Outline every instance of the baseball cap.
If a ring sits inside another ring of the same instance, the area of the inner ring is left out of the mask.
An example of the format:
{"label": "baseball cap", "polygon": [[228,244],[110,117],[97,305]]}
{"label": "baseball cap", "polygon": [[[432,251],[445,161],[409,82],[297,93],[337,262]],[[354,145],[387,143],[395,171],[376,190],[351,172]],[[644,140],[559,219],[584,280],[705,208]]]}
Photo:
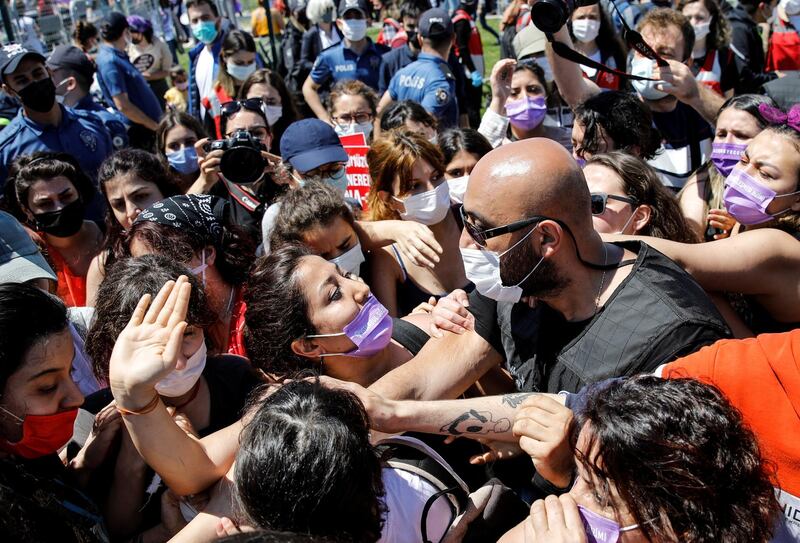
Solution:
{"label": "baseball cap", "polygon": [[36,245],[22,226],[13,216],[5,212],[0,211],[0,283],[21,283],[42,278],[57,281],[55,274],[42,255]]}
{"label": "baseball cap", "polygon": [[27,49],[22,45],[13,43],[3,46],[0,50],[0,75],[6,75],[15,71],[20,63],[25,57],[32,56],[38,57],[42,62],[46,61],[45,57],[36,51]]}
{"label": "baseball cap", "polygon": [[451,35],[454,33],[453,24],[448,14],[445,10],[438,8],[433,8],[426,11],[421,15],[418,26],[420,35],[424,38],[427,38]]}
{"label": "baseball cap", "polygon": [[368,0],[340,0],[338,8],[338,15],[340,18],[344,17],[345,13],[350,10],[355,9],[361,12],[364,17],[367,17],[371,11],[371,6]]}
{"label": "baseball cap", "polygon": [[529,24],[514,37],[513,46],[518,60],[531,55],[545,52],[546,37],[544,33],[533,24]]}
{"label": "baseball cap", "polygon": [[304,119],[293,123],[287,127],[280,141],[281,158],[291,164],[294,169],[304,173],[315,169],[324,164],[335,162],[348,162],[348,157],[334,129],[328,124],[318,119]]}
{"label": "baseball cap", "polygon": [[78,47],[71,45],[59,45],[53,51],[47,61],[47,65],[54,69],[69,69],[81,74],[89,80],[91,80],[95,72],[94,65],[84,52]]}

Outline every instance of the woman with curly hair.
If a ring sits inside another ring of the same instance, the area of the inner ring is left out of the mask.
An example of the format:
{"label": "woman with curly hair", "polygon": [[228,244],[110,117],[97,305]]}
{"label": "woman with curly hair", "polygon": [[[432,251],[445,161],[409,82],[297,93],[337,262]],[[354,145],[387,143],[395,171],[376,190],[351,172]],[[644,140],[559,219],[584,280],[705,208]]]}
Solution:
{"label": "woman with curly hair", "polygon": [[[535,502],[528,518],[501,539],[501,543],[560,541],[688,542],[768,542],[781,514],[771,481],[771,473],[764,461],[756,438],[737,410],[716,387],[690,379],[662,379],[651,375],[604,382],[567,398],[567,405],[575,411],[572,427],[573,460],[558,470],[575,482],[567,493]],[[523,448],[538,435],[532,428],[541,417],[536,411],[522,407],[515,421],[515,433],[521,436]],[[535,457],[534,463],[543,467],[541,457]],[[567,438],[562,446],[570,446]]]}
{"label": "woman with curly hair", "polygon": [[143,210],[127,232],[126,242],[129,253],[135,257],[147,254],[157,254],[167,256],[188,267],[202,282],[208,302],[215,319],[208,327],[207,332],[221,352],[246,356],[242,337],[246,305],[244,301],[244,284],[255,255],[254,244],[246,232],[228,221],[227,201],[212,195],[177,195],[163,200]]}

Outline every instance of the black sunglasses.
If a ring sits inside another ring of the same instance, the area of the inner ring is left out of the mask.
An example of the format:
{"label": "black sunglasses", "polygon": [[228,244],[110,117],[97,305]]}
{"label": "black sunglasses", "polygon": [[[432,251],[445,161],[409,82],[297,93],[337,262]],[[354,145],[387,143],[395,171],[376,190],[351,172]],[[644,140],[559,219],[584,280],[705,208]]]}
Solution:
{"label": "black sunglasses", "polygon": [[221,104],[221,112],[223,116],[228,117],[238,112],[242,109],[260,113],[264,116],[263,109],[263,99],[256,97],[254,98],[249,98],[242,100],[237,100],[231,101]]}
{"label": "black sunglasses", "polygon": [[591,194],[591,211],[592,215],[600,215],[605,212],[606,206],[609,199],[620,201],[630,204],[634,208],[638,203],[635,199],[627,196],[612,195],[601,192],[596,192]]}
{"label": "black sunglasses", "polygon": [[[522,229],[530,225],[541,222],[545,220],[551,220],[547,217],[541,216],[536,216],[511,223],[507,225],[483,230],[478,229],[475,225],[468,221],[464,211],[464,207],[462,205],[459,209],[464,227],[472,240],[481,247],[485,247],[488,239],[508,233],[511,233]],[[560,221],[555,220],[560,224]]]}

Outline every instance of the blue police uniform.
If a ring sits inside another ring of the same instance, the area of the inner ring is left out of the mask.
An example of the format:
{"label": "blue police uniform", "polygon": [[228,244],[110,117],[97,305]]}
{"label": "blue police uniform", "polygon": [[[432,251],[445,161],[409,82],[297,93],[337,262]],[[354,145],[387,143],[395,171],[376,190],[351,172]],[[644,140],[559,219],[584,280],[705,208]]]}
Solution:
{"label": "blue police uniform", "polygon": [[114,150],[119,150],[128,146],[127,119],[118,112],[113,112],[103,107],[92,99],[91,95],[87,94],[73,106],[73,109],[80,111],[87,111],[92,113],[100,119],[109,133]]}
{"label": "blue police uniform", "polygon": [[343,41],[322,51],[315,62],[310,75],[311,79],[318,85],[325,85],[331,81],[335,83],[342,80],[359,80],[378,91],[379,86],[379,72],[383,54],[389,51],[387,47],[376,44],[367,38],[369,43],[367,47],[360,56],[345,46]]}
{"label": "blue police uniform", "polygon": [[397,47],[392,49],[383,55],[380,70],[378,90],[381,96],[387,89],[392,78],[398,71],[416,60],[417,56],[407,44],[401,47]]}
{"label": "blue police uniform", "polygon": [[8,177],[8,167],[15,158],[21,155],[27,155],[37,151],[65,152],[76,158],[83,171],[94,181],[101,163],[113,150],[111,139],[101,120],[91,112],[78,111],[60,105],[62,113],[61,123],[57,126],[42,126],[32,121],[20,110],[17,115],[0,133],[0,190]]}
{"label": "blue police uniform", "polygon": [[444,128],[456,127],[458,123],[458,106],[456,98],[456,81],[455,76],[446,61],[434,55],[426,53],[420,53],[416,61],[403,68],[392,77],[389,85],[388,92],[393,100],[411,100],[419,103],[430,113],[439,119],[440,125]]}
{"label": "blue police uniform", "polygon": [[127,92],[129,101],[155,122],[159,121],[163,112],[157,98],[147,82],[139,71],[131,63],[126,53],[104,44],[100,47],[100,51],[96,58],[97,79],[105,100],[110,105],[114,104],[113,97]]}

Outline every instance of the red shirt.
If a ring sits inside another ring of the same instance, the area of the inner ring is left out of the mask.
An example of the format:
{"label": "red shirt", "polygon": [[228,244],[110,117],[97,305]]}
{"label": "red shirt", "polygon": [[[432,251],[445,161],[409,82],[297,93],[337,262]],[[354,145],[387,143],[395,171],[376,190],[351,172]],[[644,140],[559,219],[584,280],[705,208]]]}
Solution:
{"label": "red shirt", "polygon": [[231,316],[227,353],[237,355],[244,357],[248,357],[246,351],[244,344],[244,334],[246,304],[243,299],[244,291],[243,286],[236,290],[234,303]]}

